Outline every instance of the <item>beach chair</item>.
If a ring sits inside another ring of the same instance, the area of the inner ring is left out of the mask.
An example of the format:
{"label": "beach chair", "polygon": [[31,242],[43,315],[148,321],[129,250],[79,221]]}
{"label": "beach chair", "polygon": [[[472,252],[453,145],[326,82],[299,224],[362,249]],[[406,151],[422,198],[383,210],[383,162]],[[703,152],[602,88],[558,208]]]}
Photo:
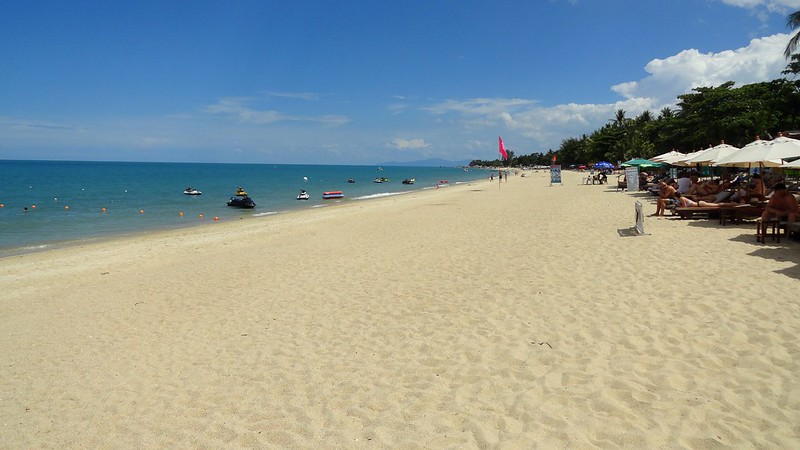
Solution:
{"label": "beach chair", "polygon": [[711,207],[702,207],[695,206],[691,207],[675,207],[673,213],[678,216],[682,219],[692,218],[696,215],[704,215],[709,218],[713,217],[717,217],[721,213],[721,209],[719,206]]}

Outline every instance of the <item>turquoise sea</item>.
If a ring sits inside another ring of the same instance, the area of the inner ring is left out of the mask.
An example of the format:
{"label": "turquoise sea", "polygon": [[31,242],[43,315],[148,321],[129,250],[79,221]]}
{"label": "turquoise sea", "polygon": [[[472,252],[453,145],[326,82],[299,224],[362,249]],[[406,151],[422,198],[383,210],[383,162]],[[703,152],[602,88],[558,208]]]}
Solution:
{"label": "turquoise sea", "polygon": [[[220,221],[238,220],[243,217],[271,215],[302,208],[322,207],[337,201],[362,201],[382,196],[397,195],[419,189],[434,188],[441,179],[453,184],[472,181],[489,176],[483,170],[449,167],[403,167],[249,164],[88,162],[0,160],[0,257],[30,252],[79,241],[208,223],[218,217]],[[225,204],[239,186],[244,187],[257,204],[254,209],[246,210],[229,207]],[[322,200],[322,191],[341,190],[345,196],[343,200]],[[203,192],[198,196],[183,195],[183,191],[188,185]],[[307,202],[295,199],[302,188],[312,196]],[[415,178],[416,184],[406,186],[400,182],[405,178]],[[375,177],[389,177],[389,183],[373,183]],[[357,182],[348,184],[348,178],[352,178]]]}

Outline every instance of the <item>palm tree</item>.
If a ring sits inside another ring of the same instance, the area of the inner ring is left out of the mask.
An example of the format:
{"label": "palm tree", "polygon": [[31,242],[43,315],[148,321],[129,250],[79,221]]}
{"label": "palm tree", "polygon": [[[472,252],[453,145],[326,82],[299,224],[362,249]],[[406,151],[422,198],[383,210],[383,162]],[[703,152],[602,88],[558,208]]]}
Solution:
{"label": "palm tree", "polygon": [[[795,51],[800,43],[800,31],[798,31],[789,41],[785,50],[784,55],[788,60]],[[800,11],[796,11],[788,16],[787,20],[787,24],[792,30],[800,28]]]}

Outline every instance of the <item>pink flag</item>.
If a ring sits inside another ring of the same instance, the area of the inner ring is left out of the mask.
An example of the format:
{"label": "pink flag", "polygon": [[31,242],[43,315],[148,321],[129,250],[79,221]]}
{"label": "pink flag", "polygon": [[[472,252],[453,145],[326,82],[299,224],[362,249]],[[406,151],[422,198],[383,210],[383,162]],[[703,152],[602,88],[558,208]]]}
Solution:
{"label": "pink flag", "polygon": [[505,148],[501,137],[498,137],[499,141],[499,152],[501,155],[503,160],[507,159],[509,157]]}

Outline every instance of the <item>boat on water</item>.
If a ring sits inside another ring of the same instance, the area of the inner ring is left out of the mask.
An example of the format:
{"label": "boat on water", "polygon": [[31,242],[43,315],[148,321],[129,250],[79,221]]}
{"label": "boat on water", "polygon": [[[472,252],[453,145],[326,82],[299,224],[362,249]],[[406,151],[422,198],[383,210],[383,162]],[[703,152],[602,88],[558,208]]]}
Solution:
{"label": "boat on water", "polygon": [[447,180],[439,180],[437,183],[437,187],[442,186],[449,186],[449,181]]}
{"label": "boat on water", "polygon": [[322,197],[324,199],[339,199],[344,197],[343,192],[341,191],[325,191],[327,192],[323,192]]}
{"label": "boat on water", "polygon": [[411,185],[415,183],[415,179],[413,178],[409,178],[411,179],[404,179],[402,180],[402,184]]}
{"label": "boat on water", "polygon": [[348,183],[354,183],[357,181],[353,180],[355,179],[351,177],[351,178],[348,179]]}
{"label": "boat on water", "polygon": [[382,177],[377,177],[372,181],[375,183],[382,183],[391,181],[388,179],[390,178]]}
{"label": "boat on water", "polygon": [[186,195],[200,195],[203,193],[202,192],[196,189],[191,187],[187,187],[184,191],[183,193]]}
{"label": "boat on water", "polygon": [[297,200],[309,200],[310,196],[305,190],[301,190],[301,191],[297,196]]}
{"label": "boat on water", "polygon": [[250,198],[246,191],[242,187],[238,187],[236,191],[235,196],[231,197],[227,203],[228,206],[251,209],[255,207],[256,205],[252,198]]}

